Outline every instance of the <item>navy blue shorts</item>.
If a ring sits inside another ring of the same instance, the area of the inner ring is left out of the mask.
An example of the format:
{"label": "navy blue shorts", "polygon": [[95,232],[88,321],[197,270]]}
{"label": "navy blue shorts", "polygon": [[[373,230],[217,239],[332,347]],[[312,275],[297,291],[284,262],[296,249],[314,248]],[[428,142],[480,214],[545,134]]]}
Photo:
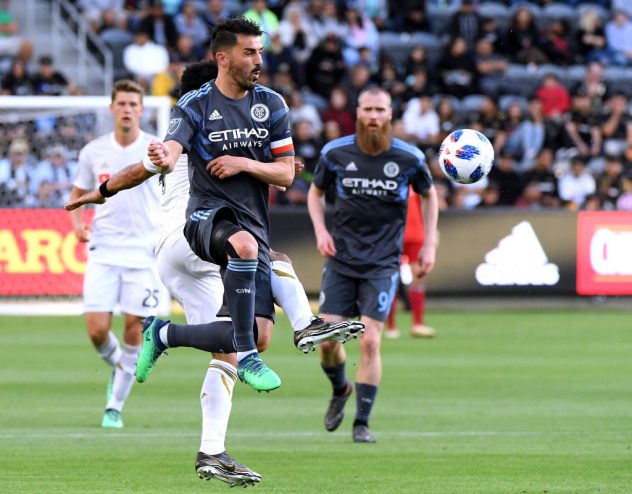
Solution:
{"label": "navy blue shorts", "polygon": [[[230,208],[223,206],[217,209],[199,210],[188,216],[184,229],[184,235],[194,253],[202,260],[222,266],[222,279],[224,275],[226,264],[225,260],[224,245],[212,245],[214,220],[219,219],[233,221],[236,227],[235,231],[241,230],[234,214]],[[269,319],[274,321],[275,311],[271,286],[271,270],[269,254],[266,250],[259,248],[258,265],[255,277],[255,315]],[[230,316],[224,298],[224,302],[217,316]]]}
{"label": "navy blue shorts", "polygon": [[372,279],[355,278],[344,275],[326,266],[323,271],[323,275],[321,287],[319,312],[350,318],[360,316],[366,316],[382,322],[387,319],[394,297],[397,291],[399,276],[398,272],[394,273],[391,277]]}

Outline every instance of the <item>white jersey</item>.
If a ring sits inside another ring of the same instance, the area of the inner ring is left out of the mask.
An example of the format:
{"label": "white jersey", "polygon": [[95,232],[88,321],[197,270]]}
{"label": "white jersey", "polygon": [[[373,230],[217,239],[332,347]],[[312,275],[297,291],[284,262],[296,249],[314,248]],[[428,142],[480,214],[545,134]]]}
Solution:
{"label": "white jersey", "polygon": [[168,237],[175,232],[183,235],[183,230],[186,220],[186,212],[189,196],[188,156],[185,154],[181,154],[176,163],[171,173],[167,174],[163,177],[164,183],[163,193],[161,199],[162,225],[160,239],[158,240],[156,250],[160,249]]}
{"label": "white jersey", "polygon": [[[151,178],[135,188],[107,199],[106,203],[96,208],[88,249],[88,253],[91,260],[102,263],[127,267],[144,268],[154,266],[154,249],[162,219],[158,213],[160,202],[160,189],[157,176]],[[113,131],[90,142],[82,149],[79,156],[77,176],[74,185],[80,189],[91,190],[98,188],[100,184],[127,166],[142,161],[146,154],[150,141],[159,138],[141,131],[137,140],[125,148],[116,141]]]}

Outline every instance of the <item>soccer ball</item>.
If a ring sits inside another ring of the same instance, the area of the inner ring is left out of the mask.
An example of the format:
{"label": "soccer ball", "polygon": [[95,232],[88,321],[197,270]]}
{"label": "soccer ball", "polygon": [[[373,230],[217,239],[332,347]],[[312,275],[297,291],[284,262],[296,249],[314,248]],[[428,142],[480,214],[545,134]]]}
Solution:
{"label": "soccer ball", "polygon": [[439,164],[444,174],[451,180],[464,184],[470,184],[478,181],[488,174],[492,168],[494,157],[493,147],[487,137],[478,131],[471,129],[458,129],[447,136],[442,143],[439,152]]}

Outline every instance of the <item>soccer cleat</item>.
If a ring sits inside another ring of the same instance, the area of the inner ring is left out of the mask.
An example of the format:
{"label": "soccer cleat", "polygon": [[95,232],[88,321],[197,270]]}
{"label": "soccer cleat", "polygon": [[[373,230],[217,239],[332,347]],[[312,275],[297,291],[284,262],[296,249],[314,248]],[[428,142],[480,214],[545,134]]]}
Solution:
{"label": "soccer cleat", "polygon": [[385,339],[399,339],[401,335],[399,329],[395,328],[387,328],[384,332],[383,334]]}
{"label": "soccer cleat", "polygon": [[324,418],[324,424],[327,431],[333,432],[339,427],[344,417],[344,406],[352,393],[353,389],[351,382],[347,381],[346,383],[345,392],[339,396],[334,395],[331,399]]}
{"label": "soccer cleat", "polygon": [[121,414],[119,411],[112,409],[106,409],[102,420],[102,424],[101,424],[103,428],[123,428],[124,425],[122,419]]}
{"label": "soccer cleat", "polygon": [[239,379],[257,391],[270,391],[281,387],[281,378],[263,362],[257,353],[251,353],[238,362],[237,371]]}
{"label": "soccer cleat", "polygon": [[364,330],[364,324],[356,321],[342,321],[333,323],[329,323],[318,317],[314,317],[309,326],[299,331],[294,331],[294,342],[296,347],[307,354],[310,350],[314,351],[321,342],[333,340],[343,343],[353,338],[357,338]]}
{"label": "soccer cleat", "polygon": [[432,328],[428,326],[421,324],[413,325],[410,332],[411,336],[419,338],[431,338],[436,335],[436,331]]}
{"label": "soccer cleat", "polygon": [[162,327],[170,322],[161,320],[152,316],[144,319],[142,331],[143,338],[142,347],[136,366],[136,381],[143,384],[149,377],[157,360],[165,349],[164,344],[160,341],[159,332]]}
{"label": "soccer cleat", "polygon": [[237,462],[225,451],[215,455],[209,455],[202,452],[198,452],[195,463],[195,469],[200,479],[210,480],[214,478],[227,483],[230,487],[239,486],[247,487],[252,486],[261,481],[261,475],[255,472],[244,465]]}
{"label": "soccer cleat", "polygon": [[376,441],[374,437],[369,430],[368,426],[364,425],[354,425],[352,435],[353,441],[357,443],[375,443]]}

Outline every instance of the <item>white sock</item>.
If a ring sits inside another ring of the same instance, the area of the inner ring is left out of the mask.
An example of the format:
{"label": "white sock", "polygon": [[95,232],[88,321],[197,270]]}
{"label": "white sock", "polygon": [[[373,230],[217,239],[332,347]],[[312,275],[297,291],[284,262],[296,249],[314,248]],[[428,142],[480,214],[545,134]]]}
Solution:
{"label": "white sock", "polygon": [[250,350],[242,352],[236,352],[238,362],[239,361],[240,361],[249,355],[254,353],[258,353],[256,349],[252,349],[254,350]]}
{"label": "white sock", "polygon": [[210,363],[202,388],[200,398],[202,413],[202,433],[200,451],[209,455],[218,454],[225,451],[225,440],[232,404],[233,391],[237,376],[235,367],[224,361],[213,359]]}
{"label": "white sock", "polygon": [[112,393],[110,399],[106,405],[106,409],[113,409],[121,412],[123,408],[126,399],[130,392],[135,379],[134,375],[136,367],[136,362],[141,349],[140,345],[136,346],[130,345],[124,343],[122,355],[119,363],[116,367],[112,387]]}
{"label": "white sock", "polygon": [[300,331],[309,325],[313,317],[314,317],[306,294],[303,286],[300,282],[291,264],[283,261],[273,261],[271,266],[272,268],[271,283],[273,297],[278,305],[282,308],[289,320],[294,331]]}
{"label": "white sock", "polygon": [[168,332],[169,324],[165,324],[160,328],[159,333],[159,337],[161,341],[165,346],[165,347],[169,347],[168,342]]}
{"label": "white sock", "polygon": [[101,356],[111,367],[115,367],[119,362],[121,358],[122,352],[117,338],[112,331],[108,331],[108,336],[105,342],[96,348],[97,351]]}

